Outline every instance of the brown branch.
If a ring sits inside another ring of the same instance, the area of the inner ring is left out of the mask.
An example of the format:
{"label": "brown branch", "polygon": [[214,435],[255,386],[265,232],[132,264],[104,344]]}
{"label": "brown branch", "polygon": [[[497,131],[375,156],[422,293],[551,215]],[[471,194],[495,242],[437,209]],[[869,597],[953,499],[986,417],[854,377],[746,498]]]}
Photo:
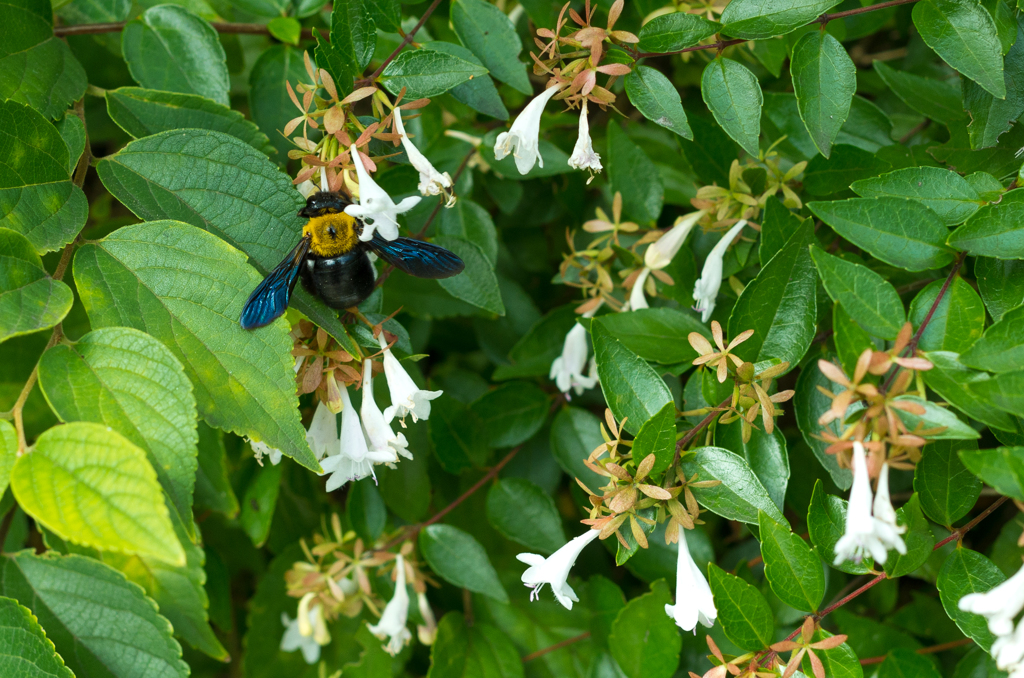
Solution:
{"label": "brown branch", "polygon": [[682,438],[676,443],[676,461],[678,461],[678,457],[681,452],[697,435],[702,429],[710,425],[713,419],[722,413],[721,409],[730,404],[731,400],[731,396],[724,400],[718,405],[702,420],[693,428],[686,432]]}
{"label": "brown branch", "polygon": [[[67,26],[54,26],[54,36],[61,37],[71,35],[83,35],[108,33],[121,31],[128,22],[113,22],[109,23],[96,23]],[[231,34],[254,34],[271,35],[268,26],[263,24],[247,23],[210,22],[211,26],[220,33]],[[312,39],[312,28],[302,28],[300,38],[308,40]]]}
{"label": "brown branch", "polygon": [[416,34],[439,5],[442,0],[434,0],[411,31],[405,36],[403,40],[374,72],[369,76],[358,81],[356,86],[367,86],[372,85],[385,69],[397,56],[406,46],[412,42]]}
{"label": "brown branch", "polygon": [[567,639],[548,647],[538,650],[523,657],[521,661],[525,663],[549,653],[591,637],[591,633],[589,631],[574,637]]}
{"label": "brown branch", "polygon": [[[959,647],[973,643],[973,639],[969,638],[964,638],[958,640],[918,649],[915,652],[922,655],[935,653]],[[859,660],[861,666],[882,663],[888,655],[886,655]]]}
{"label": "brown branch", "polygon": [[918,0],[890,0],[890,1],[868,6],[835,13],[825,13],[815,19],[814,23],[826,24],[830,21],[875,11],[912,3]]}
{"label": "brown branch", "polygon": [[721,50],[727,47],[747,42],[747,39],[733,39],[705,45],[700,45],[689,47],[683,49],[666,52],[635,52],[633,56],[635,60],[640,58],[666,56],[698,51],[715,49]]}

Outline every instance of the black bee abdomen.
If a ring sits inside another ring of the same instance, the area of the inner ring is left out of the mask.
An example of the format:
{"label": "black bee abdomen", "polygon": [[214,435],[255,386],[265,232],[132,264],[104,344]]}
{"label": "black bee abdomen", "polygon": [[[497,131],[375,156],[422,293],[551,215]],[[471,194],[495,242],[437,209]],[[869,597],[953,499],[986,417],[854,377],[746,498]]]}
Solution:
{"label": "black bee abdomen", "polygon": [[335,258],[316,258],[309,256],[301,267],[300,275],[303,286],[308,292],[320,298],[331,308],[342,309],[355,306],[370,296],[374,289],[375,271],[365,251],[361,247]]}

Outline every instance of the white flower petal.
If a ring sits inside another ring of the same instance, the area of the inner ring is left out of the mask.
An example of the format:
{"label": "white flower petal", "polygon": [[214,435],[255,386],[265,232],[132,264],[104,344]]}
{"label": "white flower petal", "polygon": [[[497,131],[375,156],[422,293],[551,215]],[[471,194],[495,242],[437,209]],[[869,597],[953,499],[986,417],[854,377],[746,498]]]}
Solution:
{"label": "white flower petal", "polygon": [[406,628],[410,600],[407,591],[403,556],[399,553],[396,558],[396,579],[394,595],[384,608],[381,618],[377,624],[368,627],[371,632],[380,639],[389,638],[389,642],[383,648],[394,657],[411,639],[411,632]]}
{"label": "white flower petal", "polygon": [[350,151],[359,183],[359,204],[346,206],[345,213],[362,220],[363,226],[359,239],[364,242],[371,240],[375,231],[379,231],[382,237],[388,240],[393,240],[398,237],[398,228],[397,215],[406,212],[417,204],[421,198],[417,196],[406,198],[396,205],[392,199],[372,178],[366,170],[356,147],[352,144]]}
{"label": "white flower petal", "polygon": [[567,582],[570,571],[583,548],[600,536],[598,530],[589,530],[583,534],[571,540],[549,557],[544,558],[536,554],[526,553],[517,555],[517,559],[532,565],[522,574],[521,581],[531,589],[531,600],[536,599],[545,583],[550,585],[558,602],[568,609],[572,609],[573,602],[578,602],[578,598]]}
{"label": "white flower petal", "polygon": [[601,162],[600,155],[594,151],[592,140],[589,133],[589,127],[587,105],[588,100],[584,99],[579,120],[579,128],[578,137],[573,152],[568,161],[568,165],[574,169],[587,170],[594,172],[601,172],[603,168]]}
{"label": "white flower petal", "polygon": [[702,312],[702,322],[708,322],[715,307],[718,293],[721,286],[723,273],[723,260],[728,247],[747,223],[746,220],[741,220],[734,225],[721,239],[707,256],[700,279],[696,281],[693,295],[695,302],[694,310]]}
{"label": "white flower petal", "polygon": [[518,171],[525,176],[537,162],[543,168],[543,159],[539,153],[539,126],[544,107],[560,88],[556,86],[548,89],[530,101],[513,123],[510,129],[497,137],[494,149],[496,159],[501,160],[509,154],[513,155]]}
{"label": "white flower petal", "polygon": [[418,387],[403,367],[398,359],[394,357],[382,334],[379,338],[380,345],[383,350],[383,359],[384,369],[391,397],[392,405],[386,408],[383,413],[385,422],[389,423],[396,418],[403,419],[407,415],[411,415],[414,422],[420,420],[428,420],[430,413],[430,401],[442,395],[443,391],[427,391]]}
{"label": "white flower petal", "polygon": [[699,221],[705,215],[705,211],[701,210],[679,218],[671,229],[649,246],[645,252],[645,265],[649,268],[657,270],[666,267],[676,255],[689,234]]}
{"label": "white flower petal", "polygon": [[648,303],[644,294],[644,286],[652,270],[645,266],[640,273],[633,285],[629,299],[629,309],[634,310],[645,309],[649,307]]}
{"label": "white flower petal", "polygon": [[680,530],[677,559],[676,601],[674,605],[665,604],[665,612],[681,629],[695,633],[698,622],[706,627],[712,627],[717,616],[717,611],[709,585],[704,575],[694,561],[689,551],[684,530]]}

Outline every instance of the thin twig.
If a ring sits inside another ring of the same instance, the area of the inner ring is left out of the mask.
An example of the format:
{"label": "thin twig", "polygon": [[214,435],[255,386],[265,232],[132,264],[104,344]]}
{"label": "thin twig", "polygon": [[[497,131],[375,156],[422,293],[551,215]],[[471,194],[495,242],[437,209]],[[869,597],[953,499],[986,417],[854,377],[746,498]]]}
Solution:
{"label": "thin twig", "polygon": [[548,647],[538,650],[523,657],[521,661],[525,663],[549,653],[575,643],[587,639],[592,634],[588,631],[577,636],[567,639]]}
{"label": "thin twig", "polygon": [[712,49],[721,50],[727,47],[747,42],[747,39],[733,39],[705,45],[700,45],[689,47],[683,49],[665,52],[637,52],[633,54],[635,59],[673,55]]}
{"label": "thin twig", "polygon": [[722,409],[731,403],[731,396],[724,400],[717,406],[702,420],[693,428],[686,432],[682,438],[676,443],[676,457],[675,461],[677,461],[680,453],[697,435],[701,430],[710,425],[713,420],[722,413]]}
{"label": "thin twig", "polygon": [[937,543],[933,550],[940,548],[950,542],[955,540],[959,540],[982,520],[992,513],[1009,499],[1005,496],[1001,496],[979,515],[964,526],[960,528],[954,529],[950,535]]}
{"label": "thin twig", "polygon": [[[968,638],[961,639],[915,650],[916,653],[922,655],[935,653],[950,649],[952,649],[973,643],[973,639]],[[864,659],[860,659],[859,662],[862,666],[881,663],[886,659],[888,655],[883,655]]]}
{"label": "thin twig", "polygon": [[[54,26],[54,36],[61,37],[71,35],[83,35],[108,33],[121,31],[128,22],[112,22],[108,23],[96,23],[68,26]],[[245,23],[210,22],[211,26],[220,33],[231,34],[256,34],[271,35],[268,26],[264,24]],[[303,28],[300,33],[302,39],[312,39],[312,28]]]}
{"label": "thin twig", "polygon": [[442,0],[434,0],[411,31],[406,35],[403,40],[371,75],[357,82],[357,86],[368,86],[373,84],[391,62],[406,46],[412,42],[416,34],[439,5]]}
{"label": "thin twig", "polygon": [[825,13],[815,19],[814,23],[826,24],[830,21],[834,20],[862,14],[874,11],[912,3],[918,0],[892,0],[890,1],[868,6],[835,13]]}

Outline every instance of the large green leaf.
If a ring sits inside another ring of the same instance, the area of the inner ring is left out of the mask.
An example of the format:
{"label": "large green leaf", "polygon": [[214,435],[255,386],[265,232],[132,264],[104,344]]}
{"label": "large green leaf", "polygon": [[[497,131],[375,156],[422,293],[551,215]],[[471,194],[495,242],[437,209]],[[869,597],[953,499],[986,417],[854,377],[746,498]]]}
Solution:
{"label": "large green leaf", "polygon": [[1003,447],[993,450],[964,449],[959,451],[960,459],[968,469],[980,479],[991,486],[999,493],[1024,502],[1024,447]]}
{"label": "large green leaf", "polygon": [[405,87],[408,100],[438,96],[471,79],[488,74],[488,69],[472,62],[444,52],[424,50],[405,50],[387,66],[379,79],[392,94],[397,94]]}
{"label": "large green leaf", "polygon": [[269,139],[253,122],[246,120],[242,114],[214,101],[199,95],[145,89],[134,87],[123,87],[105,92],[107,111],[113,121],[134,138],[140,138],[165,131],[186,128],[204,129],[222,132],[236,137],[265,153],[273,151]]}
{"label": "large green leaf", "polygon": [[[286,82],[299,82],[308,78],[305,71],[301,52],[297,49],[280,43],[267,49],[258,58],[250,71],[248,93],[250,113],[253,120],[270,140],[277,151],[276,161],[283,163],[287,161],[287,151],[295,147],[282,133],[287,123],[299,113],[287,93]],[[310,138],[317,138],[316,133],[311,131]]]}
{"label": "large green leaf", "polygon": [[894,287],[880,275],[866,267],[827,253],[816,247],[810,247],[811,256],[824,286],[830,297],[837,303],[865,330],[872,335],[887,339],[894,339],[905,322],[906,316],[902,303]]}
{"label": "large green leaf", "polygon": [[505,309],[493,266],[480,246],[470,240],[459,237],[441,235],[432,239],[435,243],[448,249],[457,255],[465,262],[466,268],[462,273],[439,281],[440,285],[455,298],[496,315],[505,315]]}
{"label": "large green leaf", "polygon": [[0,581],[3,595],[17,600],[32,611],[46,630],[57,651],[77,676],[105,676],[115,678],[184,678],[189,675],[189,668],[181,659],[181,648],[171,635],[172,627],[138,585],[126,580],[122,574],[98,561],[78,555],[56,556],[52,553],[38,556],[29,551],[3,557]]}
{"label": "large green leaf", "polygon": [[12,598],[0,597],[0,674],[14,678],[74,678],[74,674],[65,665],[63,660],[31,611]]}
{"label": "large green leaf", "polygon": [[743,650],[758,651],[766,648],[773,642],[774,624],[771,609],[764,597],[756,588],[734,575],[727,573],[713,563],[709,567],[709,581],[718,614],[717,620],[722,626],[722,630],[730,640]]}
{"label": "large green leaf", "polygon": [[926,318],[931,317],[920,337],[917,348],[927,351],[941,350],[959,352],[965,351],[983,335],[985,321],[985,308],[981,298],[971,285],[960,277],[955,277],[947,287],[944,296],[935,304],[946,281],[935,280],[917,294],[911,303],[908,318],[915,328],[923,327]]}
{"label": "large green leaf", "polygon": [[472,404],[471,409],[480,420],[487,437],[487,444],[493,448],[506,448],[521,444],[533,437],[545,422],[549,407],[548,395],[536,385],[522,381],[516,381],[501,386],[484,394]]}
{"label": "large green leaf", "polygon": [[31,107],[12,101],[0,101],[0,227],[25,235],[39,253],[55,250],[70,242],[85,224],[88,211],[87,199],[81,189],[73,184],[70,177],[68,148],[56,128]]}
{"label": "large green leaf", "polygon": [[1010,415],[991,406],[975,389],[975,385],[992,379],[987,373],[973,371],[961,363],[957,354],[943,351],[934,351],[926,354],[928,359],[933,363],[933,369],[922,372],[926,385],[951,404],[970,417],[995,428],[1014,432],[1017,428],[1013,419]]}
{"label": "large green leaf", "polygon": [[991,378],[979,380],[971,384],[970,388],[988,403],[996,407],[1019,417],[1024,417],[1024,370],[1004,373]]}
{"label": "large green leaf", "polygon": [[591,325],[591,332],[600,383],[606,401],[613,414],[625,429],[634,435],[638,434],[643,424],[669,402],[672,402],[672,395],[662,379],[647,363],[611,335],[598,318]]}
{"label": "large green leaf", "polygon": [[765,576],[776,595],[786,604],[803,611],[817,611],[825,591],[825,577],[821,562],[809,545],[786,525],[781,525],[761,511],[758,522],[762,556],[765,566]]}
{"label": "large green leaf", "polygon": [[122,32],[122,47],[127,65],[134,79],[143,87],[149,89],[200,95],[224,105],[229,105],[228,93],[230,85],[225,53],[215,30],[204,20],[182,7],[174,5],[158,5],[143,12],[141,16],[127,23]]}
{"label": "large green leaf", "polygon": [[733,0],[722,14],[723,31],[729,35],[749,39],[760,39],[788,33],[806,24],[839,3],[839,0]]}
{"label": "large green leaf", "polygon": [[981,208],[965,223],[948,236],[948,245],[961,250],[966,250],[970,255],[992,257],[999,259],[1024,259],[1024,229],[1019,228],[1024,216],[1024,188],[1004,193],[1000,202]]}
{"label": "large green leaf", "polygon": [[1000,99],[1006,96],[1001,47],[992,16],[979,4],[957,0],[922,0],[915,4],[913,11],[914,23],[924,42],[950,65]]}
{"label": "large green leaf", "polygon": [[160,221],[121,228],[100,242],[83,246],[76,255],[74,265],[75,279],[93,327],[128,326],[148,332],[166,345],[182,364],[193,385],[199,412],[209,424],[263,441],[311,469],[319,471],[319,464],[307,445],[298,412],[290,338],[283,320],[256,331],[244,331],[236,320],[249,293],[259,279],[238,251],[207,232],[178,222]]}
{"label": "large green leaf", "polygon": [[812,158],[805,169],[803,182],[805,191],[812,196],[825,196],[844,193],[855,181],[869,177],[891,169],[891,165],[880,158],[873,152],[845,142],[840,137],[829,158],[817,154]]}
{"label": "large green leaf", "polygon": [[719,56],[708,64],[704,69],[701,80],[701,91],[703,99],[719,124],[748,154],[754,157],[758,157],[758,139],[760,132],[760,121],[763,96],[756,77],[743,65],[735,61]]}
{"label": "large green leaf", "polygon": [[[647,119],[687,139],[693,139],[693,134],[682,106],[679,92],[671,83],[667,77],[654,68],[638,65],[626,76],[625,85],[628,98]],[[680,13],[672,16],[694,16]]]}
{"label": "large green leaf", "polygon": [[813,238],[813,225],[811,220],[806,220],[791,236],[781,251],[770,259],[753,280],[747,284],[733,308],[728,325],[728,335],[733,337],[751,328],[755,334],[735,348],[735,354],[744,360],[757,362],[773,358],[788,362],[792,368],[798,364],[813,340],[816,328],[817,304],[815,268],[807,247]]}
{"label": "large green leaf", "polygon": [[[96,168],[106,188],[142,220],[175,219],[206,229],[244,252],[260,272],[266,274],[275,268],[298,243],[302,222],[297,213],[305,203],[288,177],[277,169],[264,155],[239,139],[219,132],[196,130],[180,130],[161,133],[129,143],[116,154],[105,157]],[[332,310],[297,286],[290,302],[353,353],[358,353]]]}
{"label": "large green leaf", "polygon": [[445,614],[438,624],[436,640],[431,648],[431,667],[428,675],[432,678],[522,678],[523,666],[516,648],[506,634],[494,626],[480,623],[467,624],[462,613],[454,611]]}
{"label": "large green leaf", "polygon": [[879,678],[903,678],[910,676],[917,678],[940,678],[941,675],[929,659],[907,648],[893,648],[882,663],[878,673]]}
{"label": "large green leaf", "polygon": [[701,447],[696,449],[695,454],[684,457],[682,467],[687,478],[698,475],[697,481],[719,480],[721,484],[704,488],[691,488],[699,503],[713,512],[726,518],[757,525],[759,510],[777,522],[788,525],[787,521],[747,462],[740,456],[728,450],[717,447]]}
{"label": "large green leaf", "polygon": [[980,434],[973,428],[959,419],[954,413],[932,402],[915,395],[903,395],[893,399],[898,402],[907,402],[915,404],[924,410],[924,414],[896,409],[897,415],[910,431],[921,430],[935,430],[925,435],[931,440],[970,440],[979,438]]}
{"label": "large green leaf", "polygon": [[926,78],[893,68],[882,61],[873,61],[873,68],[887,86],[911,108],[931,119],[946,125],[962,125],[967,116],[963,110],[960,89],[956,82]]}
{"label": "large green leaf", "polygon": [[777,427],[770,435],[759,429],[752,429],[748,442],[743,442],[741,423],[736,422],[726,425],[718,424],[714,431],[716,445],[742,455],[780,510],[784,509],[785,497],[791,474],[789,459],[785,437]]}
{"label": "large green leaf", "polygon": [[997,322],[988,328],[980,338],[961,354],[960,362],[969,367],[999,373],[1024,369],[1024,305],[1008,312]]}
{"label": "large green leaf", "polygon": [[675,12],[654,17],[642,26],[638,35],[639,39],[638,50],[650,52],[671,52],[695,45],[719,31],[721,27],[718,23],[688,12]]}
{"label": "large green leaf", "polygon": [[174,533],[156,476],[143,451],[117,433],[100,424],[76,422],[50,429],[38,438],[31,454],[20,456],[11,474],[11,485],[20,506],[31,516],[63,539],[98,549],[151,556],[176,565],[184,565],[185,555]]}
{"label": "large green leaf", "polygon": [[89,332],[73,345],[57,345],[46,352],[39,362],[39,382],[48,402],[62,421],[86,421],[107,425],[146,452],[161,484],[183,523],[191,526],[192,495],[197,467],[196,405],[191,386],[180,362],[160,341],[135,329],[112,327]]}
{"label": "large green leaf", "polygon": [[963,464],[958,454],[962,450],[976,449],[977,445],[973,442],[949,441],[936,441],[925,448],[921,459],[916,468],[914,478],[914,487],[920,497],[922,508],[931,519],[944,526],[950,526],[965,515],[972,509],[980,494],[982,484]]}
{"label": "large green leaf", "polygon": [[[1005,98],[998,98],[973,81],[965,79],[963,83],[963,106],[972,119],[968,129],[972,148],[983,148],[995,146],[1000,136],[1007,132],[1024,111],[1024,40],[1017,39],[1024,34],[1018,27],[1016,19],[1009,22],[1014,43],[1004,59]],[[998,7],[1005,7],[1004,3],[999,2]]]}
{"label": "large green leaf", "polygon": [[625,216],[643,225],[656,221],[662,210],[664,199],[663,181],[659,171],[648,156],[621,128],[617,122],[608,122],[608,151],[607,166],[612,190],[622,194],[623,210]]}
{"label": "large green leaf", "polygon": [[420,549],[425,560],[437,575],[459,588],[465,588],[488,596],[504,603],[508,603],[508,597],[484,549],[476,539],[466,532],[450,525],[442,524],[434,524],[423,529],[418,540]]}
{"label": "large green leaf", "polygon": [[513,24],[507,15],[495,5],[479,0],[456,0],[451,7],[450,18],[458,39],[478,57],[493,77],[528,95],[533,92],[527,73],[526,65],[518,59],[522,44]]}
{"label": "large green leaf", "polygon": [[[609,643],[612,654],[624,674],[629,678],[668,678],[674,674],[679,664],[679,655],[682,643],[675,624],[665,613],[665,606],[671,601],[669,589],[664,580],[660,580],[651,585],[651,591],[630,600],[617,616],[612,626]],[[676,604],[688,604],[685,600]]]}
{"label": "large green leaf", "polygon": [[332,11],[330,37],[332,45],[340,49],[343,55],[350,56],[357,72],[365,69],[373,55],[377,39],[375,23],[367,5],[371,3],[358,0],[352,0],[348,2],[335,4]]}
{"label": "large green leaf", "polygon": [[[449,91],[452,97],[478,111],[500,120],[508,120],[509,114],[493,81],[490,77],[474,77],[473,79],[458,85]],[[431,41],[423,44],[423,48],[452,55],[483,67],[483,63],[467,48],[453,43],[440,41]]]}
{"label": "large green leaf", "polygon": [[887,197],[875,198],[856,198],[832,202],[812,202],[807,204],[812,213],[833,228],[844,238],[882,261],[906,270],[917,271],[939,268],[953,262],[954,254],[945,245],[948,229],[935,213],[918,202]]}
{"label": "large green leaf", "polygon": [[850,188],[862,197],[869,198],[885,197],[906,198],[918,201],[936,213],[948,227],[961,223],[977,211],[982,201],[978,193],[961,175],[946,169],[934,167],[913,167],[898,170],[875,177],[854,182]]}
{"label": "large green leaf", "polygon": [[974,264],[974,272],[980,294],[990,314],[995,321],[1000,320],[1006,312],[1024,303],[1024,260],[1006,260],[990,257],[976,257]]}
{"label": "large green leaf", "polygon": [[43,267],[42,262],[30,241],[20,234],[9,229],[0,228],[0,342],[13,337],[53,327],[65,317],[72,306],[73,296],[70,288],[62,282],[51,279]]}
{"label": "large green leaf", "polygon": [[635,310],[628,313],[609,314],[601,317],[600,322],[607,331],[627,348],[645,360],[668,365],[690,362],[699,356],[685,338],[693,331],[710,338],[708,328],[691,314],[668,307],[659,307]]}
{"label": "large green leaf", "polygon": [[534,483],[522,478],[507,478],[493,485],[487,495],[487,518],[491,525],[508,538],[543,554],[551,554],[566,543],[566,539],[559,514],[552,498]]}
{"label": "large green leaf", "polygon": [[832,145],[847,119],[856,89],[856,68],[840,42],[829,33],[812,30],[804,35],[793,49],[791,64],[792,79],[800,114],[814,144],[824,157],[829,157]]}
{"label": "large green leaf", "polygon": [[903,538],[907,553],[903,554],[891,549],[883,568],[890,578],[902,576],[915,571],[931,557],[936,542],[930,525],[921,508],[919,496],[915,493],[908,502],[897,511],[897,523],[907,528]]}
{"label": "large green leaf", "polygon": [[566,407],[557,414],[552,423],[550,442],[553,456],[563,470],[594,490],[605,483],[605,478],[590,470],[584,463],[591,452],[604,442],[601,433],[601,420],[588,411],[577,407]]}
{"label": "large green leaf", "polygon": [[981,554],[958,545],[956,549],[946,558],[938,574],[937,586],[942,604],[947,614],[963,632],[987,651],[995,640],[995,636],[989,631],[986,619],[980,615],[964,611],[959,608],[959,601],[963,596],[973,593],[983,593],[1002,583],[1006,578],[990,559]]}
{"label": "large green leaf", "polygon": [[644,423],[634,440],[632,450],[635,459],[642,460],[654,453],[655,462],[651,470],[652,475],[663,472],[672,465],[675,458],[676,442],[676,410],[674,402],[670,402]]}

